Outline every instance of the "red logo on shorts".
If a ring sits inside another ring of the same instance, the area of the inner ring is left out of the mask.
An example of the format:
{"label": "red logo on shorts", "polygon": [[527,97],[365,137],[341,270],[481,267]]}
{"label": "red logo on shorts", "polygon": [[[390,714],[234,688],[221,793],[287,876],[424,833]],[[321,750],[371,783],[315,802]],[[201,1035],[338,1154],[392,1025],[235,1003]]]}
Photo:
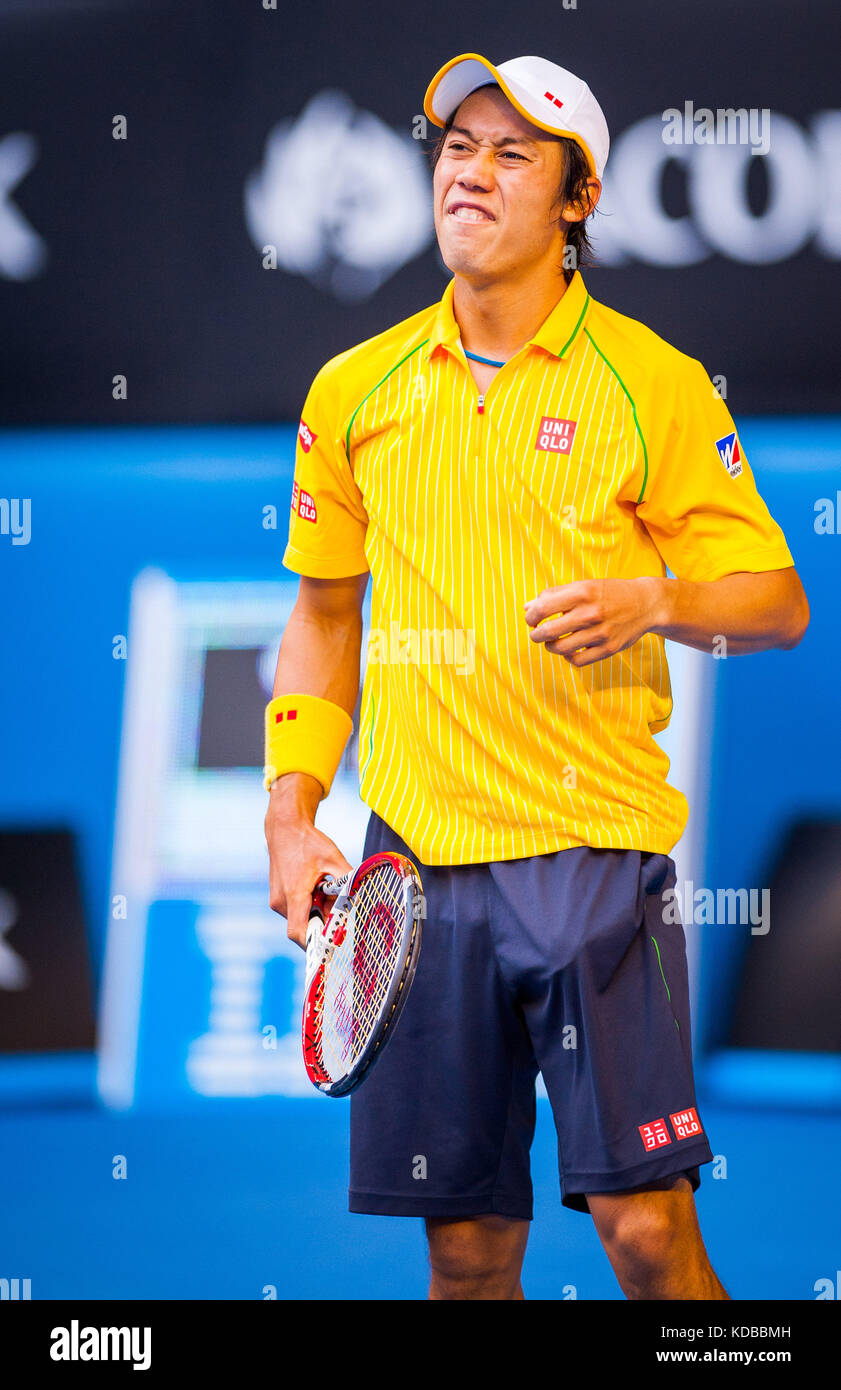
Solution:
{"label": "red logo on shorts", "polygon": [[577,422],[549,417],[542,417],[535,445],[536,449],[568,454],[571,448],[576,428]]}
{"label": "red logo on shorts", "polygon": [[657,1149],[672,1142],[663,1118],[661,1118],[638,1127],[640,1132],[645,1150],[650,1151]]}
{"label": "red logo on shorts", "polygon": [[703,1133],[695,1108],[692,1108],[670,1115],[669,1118],[677,1139],[685,1139]]}
{"label": "red logo on shorts", "polygon": [[311,494],[305,490],[300,488],[296,479],[293,484],[291,509],[303,519],[313,522],[317,521],[317,511],[315,501]]}
{"label": "red logo on shorts", "polygon": [[318,436],[311,431],[303,419],[301,419],[298,434],[303,450],[308,453]]}

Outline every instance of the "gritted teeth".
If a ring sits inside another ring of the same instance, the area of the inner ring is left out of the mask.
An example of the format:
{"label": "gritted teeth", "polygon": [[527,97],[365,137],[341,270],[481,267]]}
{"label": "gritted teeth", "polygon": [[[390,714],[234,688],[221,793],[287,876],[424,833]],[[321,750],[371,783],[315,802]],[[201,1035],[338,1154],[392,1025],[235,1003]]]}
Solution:
{"label": "gritted teeth", "polygon": [[450,209],[450,215],[462,221],[475,222],[494,220],[491,215],[476,207],[460,204]]}

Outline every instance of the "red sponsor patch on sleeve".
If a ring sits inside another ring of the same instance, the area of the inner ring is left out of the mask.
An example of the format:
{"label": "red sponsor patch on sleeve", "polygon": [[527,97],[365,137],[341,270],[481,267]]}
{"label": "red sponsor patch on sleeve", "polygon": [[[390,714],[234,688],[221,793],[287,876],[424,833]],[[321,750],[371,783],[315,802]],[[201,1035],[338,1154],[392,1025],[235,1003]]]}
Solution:
{"label": "red sponsor patch on sleeve", "polygon": [[672,1114],[669,1117],[674,1132],[678,1140],[689,1138],[704,1133],[694,1107],[683,1111]]}
{"label": "red sponsor patch on sleeve", "polygon": [[291,509],[299,515],[301,519],[313,522],[317,522],[317,510],[314,497],[307,491],[299,486],[296,479],[293,483]]}
{"label": "red sponsor patch on sleeve", "polygon": [[651,1151],[672,1143],[671,1138],[666,1127],[664,1118],[660,1118],[647,1124],[638,1127],[646,1151]]}
{"label": "red sponsor patch on sleeve", "polygon": [[298,434],[302,449],[308,453],[318,436],[310,430],[303,418],[300,421]]}

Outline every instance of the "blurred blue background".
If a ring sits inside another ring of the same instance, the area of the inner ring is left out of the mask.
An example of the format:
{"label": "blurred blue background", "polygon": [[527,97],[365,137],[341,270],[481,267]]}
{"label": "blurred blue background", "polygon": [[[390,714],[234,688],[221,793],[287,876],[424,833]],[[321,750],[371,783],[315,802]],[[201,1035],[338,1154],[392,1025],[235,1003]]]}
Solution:
{"label": "blurred blue background", "polygon": [[[431,243],[367,266],[341,259],[334,212],[350,203],[343,184],[304,231],[322,258],[292,255],[271,274],[259,265],[266,225],[243,191],[275,123],[298,121],[309,97],[338,89],[405,137],[427,79],[449,55],[474,48],[477,23],[491,57],[512,50],[506,24],[433,6],[408,75],[401,27],[387,8],[359,24],[323,2],[274,31],[222,3],[211,21],[191,5],[40,6],[36,21],[0,1],[6,79],[0,86],[0,143],[19,221],[0,221],[0,304],[6,325],[0,404],[0,574],[5,664],[0,690],[0,1164],[8,1199],[0,1217],[0,1279],[30,1279],[32,1298],[424,1298],[426,1270],[421,1222],[347,1214],[347,1103],[317,1096],[303,1076],[297,1032],[303,959],[268,906],[260,712],[298,580],[283,568],[298,412],[308,383],[326,358],[438,298],[447,279]],[[693,814],[676,856],[680,889],[771,891],[771,931],[685,912],[699,1109],[717,1161],[703,1169],[697,1203],[710,1258],[733,1298],[812,1299],[841,1283],[841,1218],[833,1198],[841,1139],[841,664],[837,602],[841,572],[841,403],[837,373],[838,184],[826,179],[820,208],[802,204],[802,237],[774,250],[771,202],[840,150],[825,68],[832,6],[815,6],[811,38],[783,4],[731,14],[728,53],[713,60],[698,39],[718,26],[713,8],[650,3],[648,20],[681,38],[682,70],[667,81],[634,12],[609,4],[567,29],[557,6],[525,5],[517,49],[551,53],[592,79],[617,135],[694,92],[696,101],[773,104],[793,120],[765,190],[744,174],[757,238],[739,254],[710,239],[682,265],[651,249],[608,179],[610,218],[588,288],[727,376],[729,405],[763,497],[784,530],[811,605],[811,628],[797,649],[722,660],[670,648],[676,715],[661,739]],[[533,1156],[535,1215],[523,1277],[527,1298],[622,1298],[589,1218],[560,1207],[552,1115],[541,1099]],[[659,221],[689,220],[701,237],[694,178],[648,180],[640,133],[615,147],[625,188],[660,198]],[[355,734],[318,821],[352,862],[361,849],[367,811],[357,796]],[[404,142],[348,177],[378,198],[418,153]],[[279,180],[272,232],[309,200]],[[120,148],[98,123],[129,106],[130,137]],[[176,118],[161,97],[173,81],[186,97]],[[15,506],[27,501],[31,533],[15,537]],[[756,27],[778,36],[767,57],[754,49]],[[404,57],[384,78],[377,54],[392,47]],[[65,93],[79,98],[72,121],[55,117]],[[773,54],[802,56],[781,79]],[[651,81],[629,81],[629,51]],[[121,372],[129,384],[125,402],[111,394]],[[230,729],[247,730],[243,748],[227,743]],[[199,45],[188,19],[211,26]]]}
{"label": "blurred blue background", "polygon": [[[187,1052],[208,1024],[210,963],[196,942],[196,917],[213,875],[166,889],[172,866],[160,868],[164,897],[149,915],[136,1069],[115,1067],[118,1110],[101,1109],[92,1052],[0,1058],[0,1140],[7,1186],[16,1195],[2,1218],[4,1259],[11,1273],[33,1278],[36,1297],[260,1298],[272,1286],[286,1299],[313,1295],[328,1264],[335,1297],[424,1297],[425,1268],[420,1223],[346,1214],[347,1107],[315,1095],[254,1095],[225,1100],[190,1089]],[[112,862],[124,688],[131,671],[130,599],[133,579],[152,566],[187,586],[199,580],[239,590],[244,583],[277,583],[284,530],[264,529],[267,506],[284,518],[294,456],[294,429],[9,430],[2,441],[10,493],[32,497],[33,542],[0,552],[6,591],[6,651],[16,656],[0,689],[0,727],[6,730],[0,821],[5,826],[67,825],[75,834],[93,981],[101,1004],[106,936],[129,931],[130,921],[112,918]],[[796,650],[717,662],[701,757],[710,774],[702,884],[757,885],[767,882],[768,855],[795,818],[838,815],[839,751],[835,730],[839,671],[835,613],[836,537],[816,535],[814,501],[832,493],[841,421],[736,421],[771,512],[782,520],[812,605],[810,633]],[[721,1176],[706,1167],[697,1200],[708,1247],[724,1282],[735,1297],[810,1298],[816,1280],[834,1273],[839,1233],[820,1177],[832,1174],[841,1135],[837,1055],[728,1053],[721,1044],[750,928],[724,924],[686,927],[691,957],[697,944],[695,1045],[700,1104]],[[536,1213],[524,1288],[533,1297],[560,1298],[571,1284],[581,1298],[622,1296],[588,1220],[559,1206],[552,1121],[543,1101],[534,1149]],[[291,970],[262,991],[259,1026],[292,1030],[297,1004]],[[264,799],[258,785],[252,847],[257,897],[265,869],[259,819]],[[736,1056],[745,1074],[716,1079],[716,1069]],[[129,633],[128,660],[114,658],[113,638]],[[110,1176],[118,1155],[125,1155],[126,1180]],[[115,974],[113,1008],[123,1008],[122,987]],[[318,1209],[319,1244],[311,1246],[313,1209]],[[347,853],[348,828],[334,832]]]}

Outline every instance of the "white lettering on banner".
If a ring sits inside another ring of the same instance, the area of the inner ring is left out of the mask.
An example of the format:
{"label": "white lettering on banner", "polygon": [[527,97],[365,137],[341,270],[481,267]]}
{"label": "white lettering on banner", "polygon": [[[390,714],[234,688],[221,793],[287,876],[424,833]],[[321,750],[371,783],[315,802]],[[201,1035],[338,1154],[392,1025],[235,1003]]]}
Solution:
{"label": "white lettering on banner", "polygon": [[12,200],[12,194],[32,169],[37,159],[38,145],[35,136],[27,132],[15,132],[0,139],[0,276],[13,280],[21,281],[33,278],[45,269],[48,259],[46,245],[39,233],[31,226],[18,204]]}
{"label": "white lettering on banner", "polygon": [[[752,211],[748,197],[748,176],[751,163],[757,163],[750,144],[664,144],[662,115],[647,116],[624,130],[612,145],[598,213],[591,226],[591,240],[601,263],[616,266],[638,260],[655,266],[676,267],[699,263],[716,254],[746,264],[772,264],[792,257],[812,240],[816,251],[829,259],[841,259],[841,110],[815,113],[808,130],[780,112],[770,112],[772,138],[762,159],[767,181],[766,204],[760,213]],[[663,203],[663,177],[668,163],[678,164],[685,178],[687,213],[672,217]]]}

